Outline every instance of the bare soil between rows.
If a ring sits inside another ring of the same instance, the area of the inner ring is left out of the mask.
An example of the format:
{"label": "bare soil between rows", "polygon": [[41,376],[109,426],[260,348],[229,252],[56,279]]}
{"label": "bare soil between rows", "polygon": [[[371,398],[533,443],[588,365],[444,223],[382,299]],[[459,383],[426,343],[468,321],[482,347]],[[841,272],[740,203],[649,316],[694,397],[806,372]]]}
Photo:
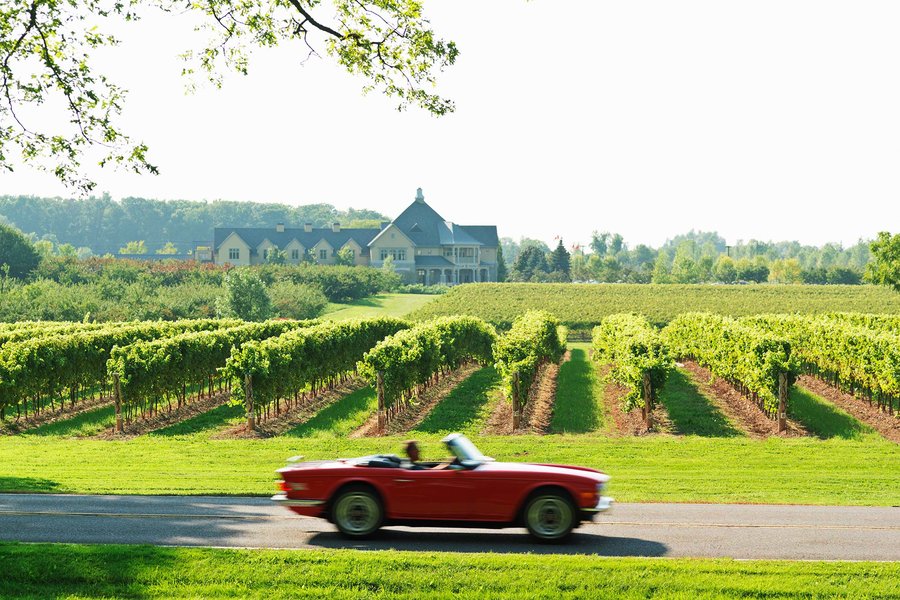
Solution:
{"label": "bare soil between rows", "polygon": [[638,409],[634,409],[628,412],[623,411],[623,400],[628,393],[628,389],[609,379],[610,365],[603,365],[600,375],[605,383],[603,390],[603,401],[605,413],[612,421],[607,425],[610,435],[627,436],[640,436],[658,433],[672,433],[673,427],[667,411],[661,402],[657,402],[652,411],[650,417],[651,425],[649,429],[644,422],[642,411]]}
{"label": "bare soil between rows", "polygon": [[728,382],[718,377],[714,377],[711,372],[694,361],[688,360],[683,362],[683,368],[689,373],[691,380],[733,424],[751,438],[762,439],[773,436],[786,437],[800,437],[809,435],[808,431],[798,422],[792,419],[787,418],[787,430],[779,434],[777,421],[767,417],[759,407]]}
{"label": "bare soil between rows", "polygon": [[454,388],[482,367],[476,363],[469,363],[450,373],[421,393],[410,406],[403,410],[388,422],[383,433],[378,431],[378,416],[376,411],[363,425],[350,434],[349,438],[374,437],[382,435],[392,435],[408,432],[420,424],[437,405],[447,397]]}
{"label": "bare soil between rows", "polygon": [[255,430],[248,430],[246,423],[229,428],[212,436],[212,439],[256,439],[273,437],[281,435],[313,418],[318,412],[344,397],[368,385],[362,377],[352,377],[330,389],[324,390],[318,394],[304,400],[273,417],[257,422]]}
{"label": "bare soil between rows", "polygon": [[900,416],[890,414],[881,410],[875,405],[871,405],[865,399],[859,398],[836,387],[816,377],[808,375],[802,375],[796,380],[798,385],[823,398],[832,403],[858,420],[874,429],[885,438],[896,443],[900,443]]}
{"label": "bare soil between rows", "polygon": [[547,362],[540,366],[536,374],[534,382],[529,390],[529,400],[524,408],[519,429],[513,429],[513,418],[512,403],[510,399],[502,398],[496,404],[481,432],[482,435],[506,435],[532,433],[546,434],[552,419],[558,381],[558,375],[561,363],[570,359],[570,354],[567,350],[560,363]]}
{"label": "bare soil between rows", "polygon": [[76,402],[74,406],[69,405],[67,408],[43,411],[36,415],[32,415],[26,418],[14,419],[0,425],[0,435],[16,435],[41,426],[67,420],[89,411],[111,405],[114,401],[113,396],[98,396],[98,397]]}

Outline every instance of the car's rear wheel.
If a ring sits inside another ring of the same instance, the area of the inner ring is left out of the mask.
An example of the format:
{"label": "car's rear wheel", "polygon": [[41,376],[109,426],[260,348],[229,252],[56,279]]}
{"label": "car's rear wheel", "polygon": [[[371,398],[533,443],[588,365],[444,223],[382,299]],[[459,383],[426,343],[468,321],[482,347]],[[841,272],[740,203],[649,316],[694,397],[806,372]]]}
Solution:
{"label": "car's rear wheel", "polygon": [[383,521],[384,512],[382,502],[376,493],[370,488],[363,486],[353,486],[344,489],[336,496],[332,506],[332,520],[343,535],[349,538],[362,539],[371,536],[380,528]]}
{"label": "car's rear wheel", "polygon": [[564,494],[554,491],[546,491],[534,495],[526,504],[524,514],[525,524],[531,536],[538,541],[546,543],[552,543],[564,541],[570,534],[575,524],[575,510],[569,498]]}

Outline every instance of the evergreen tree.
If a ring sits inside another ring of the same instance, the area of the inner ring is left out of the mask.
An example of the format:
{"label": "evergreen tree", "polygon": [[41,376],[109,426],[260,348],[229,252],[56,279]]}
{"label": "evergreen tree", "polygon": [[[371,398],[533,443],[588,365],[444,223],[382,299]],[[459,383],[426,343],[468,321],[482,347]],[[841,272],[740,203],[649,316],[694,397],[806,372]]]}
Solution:
{"label": "evergreen tree", "polygon": [[550,257],[550,271],[564,274],[567,279],[570,277],[570,254],[565,247],[562,239],[560,239],[557,246],[551,254]]}

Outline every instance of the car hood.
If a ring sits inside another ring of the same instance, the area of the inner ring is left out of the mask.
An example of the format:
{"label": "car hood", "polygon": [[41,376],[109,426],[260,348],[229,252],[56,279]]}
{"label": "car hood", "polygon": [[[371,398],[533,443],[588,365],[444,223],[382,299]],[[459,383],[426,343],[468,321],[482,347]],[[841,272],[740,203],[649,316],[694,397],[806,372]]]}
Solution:
{"label": "car hood", "polygon": [[611,479],[608,475],[598,470],[586,467],[548,464],[501,462],[486,462],[478,467],[478,471],[487,471],[498,474],[507,473],[513,477],[525,477],[529,475],[540,476],[569,476],[580,477],[596,481],[598,483],[605,483]]}

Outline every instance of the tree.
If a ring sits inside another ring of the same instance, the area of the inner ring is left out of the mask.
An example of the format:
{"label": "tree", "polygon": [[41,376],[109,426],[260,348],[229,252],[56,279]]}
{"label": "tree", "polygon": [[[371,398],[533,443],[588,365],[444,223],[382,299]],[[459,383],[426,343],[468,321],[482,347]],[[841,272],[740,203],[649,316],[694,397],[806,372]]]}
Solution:
{"label": "tree", "polygon": [[272,303],[263,281],[256,272],[247,268],[240,268],[229,271],[224,280],[225,296],[218,299],[217,304],[217,311],[220,316],[232,316],[249,321],[262,321],[271,317],[273,312]]}
{"label": "tree", "polygon": [[343,248],[336,253],[335,258],[335,265],[351,266],[355,266],[355,251],[351,248]]}
{"label": "tree", "polygon": [[[94,0],[20,0],[0,4],[0,100],[0,169],[11,170],[14,149],[22,159],[50,172],[67,185],[88,193],[95,185],[80,169],[87,152],[98,152],[100,165],[119,165],[138,173],[157,173],[159,169],[148,160],[148,147],[119,129],[118,121],[123,107],[125,91],[97,69],[91,52],[118,45],[118,40],[103,29],[110,21],[135,21],[147,10],[161,9],[195,19],[212,34],[205,47],[186,51],[184,73],[192,78],[199,72],[219,87],[226,70],[247,74],[252,47],[270,47],[299,41],[311,56],[320,56],[319,49],[352,74],[363,77],[365,91],[376,90],[396,99],[401,109],[414,104],[438,116],[454,110],[453,102],[432,92],[438,73],[456,61],[458,53],[455,43],[437,37],[422,13],[421,0],[202,0],[181,3],[173,0],[133,0],[125,2]],[[62,105],[67,114],[63,120],[51,112]],[[71,126],[44,125],[66,122]]]}
{"label": "tree", "polygon": [[721,255],[716,262],[713,268],[713,275],[716,281],[723,283],[734,283],[737,279],[737,270],[733,259],[726,255]]}
{"label": "tree", "polygon": [[608,244],[610,236],[608,232],[599,233],[595,230],[592,234],[592,239],[590,245],[593,253],[599,257],[605,256],[608,250]]}
{"label": "tree", "polygon": [[178,251],[177,247],[170,241],[165,244],[163,248],[156,250],[156,255],[177,255]]}
{"label": "tree", "polygon": [[507,269],[506,264],[504,258],[504,254],[502,244],[497,250],[497,282],[505,282],[507,278]]}
{"label": "tree", "polygon": [[0,224],[0,265],[7,265],[8,269],[7,275],[18,278],[24,278],[36,268],[40,262],[40,256],[30,241],[18,230],[8,225]]}
{"label": "tree", "polygon": [[557,272],[564,275],[566,280],[570,278],[570,254],[565,247],[562,239],[560,239],[557,246],[550,255],[549,265],[549,272]]}
{"label": "tree", "polygon": [[546,274],[548,270],[545,253],[537,246],[533,245],[523,246],[513,266],[512,280],[517,281],[529,281],[542,274]]}
{"label": "tree", "polygon": [[119,254],[143,255],[149,253],[146,246],[145,241],[141,240],[139,241],[130,241],[124,246],[119,249]]}
{"label": "tree", "polygon": [[873,283],[890,286],[896,291],[900,292],[900,234],[891,235],[888,231],[878,232],[877,238],[871,243],[870,248],[874,260],[866,268],[866,278]]}
{"label": "tree", "polygon": [[793,258],[789,259],[779,259],[772,262],[768,278],[770,282],[789,284],[802,283],[803,279],[802,269],[798,259]]}
{"label": "tree", "polygon": [[266,263],[276,265],[282,265],[286,264],[287,260],[287,255],[285,251],[281,250],[276,246],[273,246],[266,251]]}

